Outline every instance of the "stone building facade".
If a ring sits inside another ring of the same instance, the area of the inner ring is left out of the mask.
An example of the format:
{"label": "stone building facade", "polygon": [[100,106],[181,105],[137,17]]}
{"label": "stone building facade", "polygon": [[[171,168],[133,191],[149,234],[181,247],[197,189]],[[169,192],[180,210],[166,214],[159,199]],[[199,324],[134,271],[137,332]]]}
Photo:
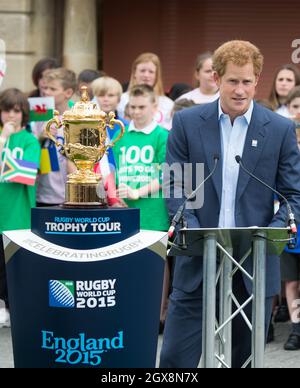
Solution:
{"label": "stone building facade", "polygon": [[68,67],[77,72],[85,68],[98,68],[98,28],[97,16],[101,5],[101,0],[0,0],[0,38],[5,44],[5,51],[7,66],[6,74],[1,89],[8,87],[17,87],[25,91],[30,90],[33,86],[31,79],[31,71],[37,60],[47,56],[54,56],[60,59],[64,66]]}
{"label": "stone building facade", "polygon": [[269,93],[276,68],[283,64],[294,61],[300,68],[300,47],[299,24],[300,4],[299,0],[272,1],[265,0],[120,0],[0,0],[0,39],[6,42],[7,72],[2,88],[16,86],[26,91],[32,89],[31,74],[32,68],[35,62],[45,56],[56,56],[63,65],[78,72],[86,68],[101,69],[124,84],[129,79],[132,61],[142,52],[156,52],[162,61],[164,85],[166,91],[176,82],[193,83],[194,63],[198,54],[207,51],[212,51],[226,40],[235,39],[250,40],[261,49],[265,57],[264,69],[257,94],[258,98],[266,98]]}

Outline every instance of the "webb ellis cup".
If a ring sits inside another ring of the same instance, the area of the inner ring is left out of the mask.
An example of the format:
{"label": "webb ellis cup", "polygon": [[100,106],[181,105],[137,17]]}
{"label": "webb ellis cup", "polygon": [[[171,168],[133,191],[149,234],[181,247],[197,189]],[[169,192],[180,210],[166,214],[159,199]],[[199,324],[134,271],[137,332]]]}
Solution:
{"label": "webb ellis cup", "polygon": [[[58,116],[58,112],[54,111],[54,118],[46,124],[46,132],[48,137],[60,148],[60,152],[64,155],[76,165],[77,171],[69,175],[66,187],[66,200],[63,206],[67,208],[81,208],[106,207],[107,203],[102,180],[100,175],[94,172],[94,167],[97,162],[101,160],[105,153],[123,136],[125,129],[123,124],[120,120],[116,120],[113,112],[107,114],[99,109],[96,104],[91,102],[89,99],[86,87],[81,87],[81,101],[77,102],[71,110],[65,111],[61,122]],[[121,129],[120,135],[111,143],[107,142],[107,127],[113,129],[115,125],[119,125]],[[63,126],[64,136],[64,144],[62,144],[55,138],[51,132],[51,128],[59,128]]]}

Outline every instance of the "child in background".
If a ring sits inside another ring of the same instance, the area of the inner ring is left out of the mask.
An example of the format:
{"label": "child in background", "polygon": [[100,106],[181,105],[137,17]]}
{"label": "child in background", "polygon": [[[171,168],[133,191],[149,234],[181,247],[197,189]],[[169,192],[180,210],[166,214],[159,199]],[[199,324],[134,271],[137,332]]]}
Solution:
{"label": "child in background", "polygon": [[[92,88],[92,92],[95,97],[95,101],[98,105],[100,109],[106,113],[114,112],[117,120],[121,120],[127,126],[128,122],[119,116],[117,112],[117,107],[120,101],[122,93],[122,87],[120,83],[115,79],[111,77],[103,76],[93,81],[91,86]],[[121,129],[117,126],[112,130],[108,130],[108,134],[111,140],[114,136]]]}
{"label": "child in background", "polygon": [[184,98],[178,100],[176,100],[174,104],[174,106],[172,112],[172,119],[174,115],[174,114],[179,111],[183,109],[191,107],[197,105],[197,103],[196,103],[192,100]]}
{"label": "child in background", "polygon": [[297,123],[297,128],[300,121],[300,86],[296,86],[298,87],[293,88],[288,95],[286,103],[288,108],[290,118]]}
{"label": "child in background", "polygon": [[203,104],[212,102],[216,100],[219,96],[218,88],[215,82],[213,72],[214,74],[213,68],[212,53],[208,52],[198,55],[196,62],[195,71],[194,75],[197,82],[197,88],[193,90],[181,95],[177,100],[184,99],[188,99],[192,100],[197,104]]}
{"label": "child in background", "polygon": [[0,244],[0,297],[5,303],[5,307],[0,307],[0,327],[6,327],[10,326],[9,309],[5,265],[4,252],[2,237],[3,231],[22,229],[30,229],[31,208],[35,206],[35,183],[40,157],[40,146],[36,138],[32,135],[28,126],[29,114],[29,105],[26,96],[19,89],[7,89],[0,94],[0,172]]}
{"label": "child in background", "polygon": [[[129,112],[132,119],[122,139],[118,142],[114,148],[114,152],[117,163],[117,180],[118,186],[117,195],[125,200],[129,208],[140,208],[141,229],[163,231],[167,231],[169,227],[169,222],[167,209],[162,193],[162,165],[165,161],[166,147],[168,135],[168,131],[158,125],[154,118],[157,108],[156,96],[152,87],[147,85],[137,85],[130,89],[129,94]],[[162,331],[166,313],[166,302],[165,294],[167,294],[169,284],[167,281],[168,269],[166,264],[165,270],[160,319],[160,331]]]}
{"label": "child in background", "polygon": [[118,107],[119,116],[124,117],[124,113],[125,107],[129,100],[129,91],[134,86],[144,84],[153,87],[157,100],[157,110],[154,118],[160,126],[167,129],[171,129],[171,117],[170,117],[174,102],[170,98],[165,95],[162,78],[162,68],[160,59],[155,53],[141,53],[135,60],[132,65],[130,81],[128,88],[128,91],[122,94],[120,103]]}
{"label": "child in background", "polygon": [[[116,116],[115,119],[122,121],[125,126],[129,124],[127,121],[119,117],[117,113],[117,109],[122,93],[122,85],[115,79],[107,76],[103,76],[93,81],[92,85],[92,91],[99,108],[107,114],[114,112]],[[108,206],[116,207],[126,207],[126,205],[122,199],[116,197],[115,173],[116,167],[116,162],[114,156],[113,150],[109,149],[107,154],[104,155],[100,162],[96,165],[95,172],[101,173],[107,193]],[[110,143],[115,136],[120,130],[120,125],[115,125],[113,129],[107,128],[107,142]]]}
{"label": "child in background", "polygon": [[[42,145],[41,172],[38,178],[37,197],[37,204],[39,207],[52,206],[56,206],[65,202],[65,187],[67,179],[67,175],[76,171],[75,165],[59,153],[51,139],[45,138],[41,139]],[[44,91],[46,97],[54,96],[55,102],[55,108],[61,116],[65,111],[69,110],[69,102],[76,89],[76,76],[73,71],[63,68],[59,68],[52,70],[47,70],[44,75],[45,86]],[[64,143],[64,137],[63,128],[53,129],[53,134],[59,142]],[[46,155],[49,155],[51,163],[45,163]]]}
{"label": "child in background", "polygon": [[92,88],[92,85],[93,81],[105,75],[106,74],[102,71],[90,69],[85,69],[79,73],[77,81],[77,93],[80,98],[81,94],[81,86],[85,86],[89,89],[87,89],[90,100],[94,100],[94,96]]}
{"label": "child in background", "polygon": [[152,87],[145,85],[138,85],[129,90],[129,110],[132,120],[126,129],[126,133],[114,148],[114,153],[117,163],[117,178],[118,186],[117,195],[125,200],[129,207],[139,208],[141,213],[141,229],[151,230],[166,231],[169,225],[167,209],[162,195],[161,180],[161,166],[165,161],[166,146],[168,135],[168,131],[159,126],[154,119],[157,107],[156,97]]}
{"label": "child in background", "polygon": [[300,85],[300,72],[298,67],[294,64],[287,64],[282,66],[276,71],[271,90],[269,98],[270,104],[271,102],[272,110],[281,115],[288,118],[290,114],[287,105],[287,97],[290,91],[295,87]]}
{"label": "child in background", "polygon": [[32,91],[28,94],[28,97],[43,97],[44,95],[44,85],[45,85],[43,77],[45,72],[50,69],[55,69],[60,67],[58,60],[56,58],[46,57],[41,59],[34,65],[32,72],[32,80],[34,84],[36,87],[36,89]]}
{"label": "child in background", "polygon": [[127,103],[124,109],[124,120],[128,121],[129,123],[131,120],[131,119],[129,111],[129,103]]}
{"label": "child in background", "polygon": [[[47,70],[51,69],[55,69],[60,67],[58,60],[56,58],[46,57],[39,60],[34,66],[32,72],[32,81],[37,88],[28,93],[28,97],[33,98],[31,97],[38,98],[45,97],[44,89],[45,83],[43,76]],[[43,130],[45,123],[37,121],[38,122],[31,122],[30,125],[33,134],[38,140]]]}
{"label": "child in background", "polygon": [[[300,285],[300,232],[298,229],[298,243],[295,249],[285,249],[281,256],[281,268],[282,282],[285,282],[285,291],[289,313],[292,324],[292,329],[287,341],[284,346],[285,350],[300,350],[300,318],[299,314],[300,298],[300,293],[299,289]],[[299,86],[292,89],[289,94],[286,102],[291,119],[296,122],[297,129],[296,130],[298,145],[300,150],[300,88]]]}

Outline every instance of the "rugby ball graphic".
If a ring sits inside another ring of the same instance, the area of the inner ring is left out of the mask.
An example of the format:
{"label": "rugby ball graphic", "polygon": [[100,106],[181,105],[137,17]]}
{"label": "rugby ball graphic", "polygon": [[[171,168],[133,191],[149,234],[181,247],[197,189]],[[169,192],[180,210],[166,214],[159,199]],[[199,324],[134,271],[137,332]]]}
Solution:
{"label": "rugby ball graphic", "polygon": [[59,307],[70,308],[75,307],[75,301],[74,296],[65,284],[64,285],[61,281],[55,280],[50,280],[49,283],[49,292],[50,306],[55,307]]}

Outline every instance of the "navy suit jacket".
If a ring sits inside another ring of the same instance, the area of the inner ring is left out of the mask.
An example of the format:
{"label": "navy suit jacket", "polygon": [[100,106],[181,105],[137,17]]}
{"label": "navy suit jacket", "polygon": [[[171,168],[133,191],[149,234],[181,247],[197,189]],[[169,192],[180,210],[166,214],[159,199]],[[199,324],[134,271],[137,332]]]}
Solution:
{"label": "navy suit jacket", "polygon": [[[202,208],[194,210],[186,210],[184,214],[190,228],[207,228],[218,227],[222,190],[222,159],[221,136],[218,117],[218,100],[212,103],[183,110],[175,114],[172,129],[169,135],[166,160],[169,165],[175,163],[204,163],[205,177],[211,172],[214,166],[214,155],[220,155],[221,157],[213,177],[205,183],[204,192],[204,203]],[[295,214],[296,220],[300,220],[300,155],[297,144],[294,122],[284,118],[255,103],[252,118],[248,129],[242,158],[244,166],[254,174],[272,187],[275,188],[287,198]],[[248,175],[240,168],[236,194],[236,199],[234,213],[237,227],[258,226],[265,227],[269,226],[278,227],[286,226],[287,213],[285,204],[281,203],[279,211],[274,215],[274,193],[256,181]],[[186,292],[191,292],[197,289],[202,281],[203,271],[203,265],[201,257],[177,257],[175,266],[173,286]],[[268,256],[267,263],[266,296],[269,297],[278,293],[280,285],[280,266],[278,257]],[[171,197],[166,199],[170,215],[174,215],[184,199],[175,199]],[[171,193],[177,183],[176,179],[167,177],[168,182],[164,182],[166,187],[170,185]],[[245,262],[244,267],[252,273],[252,257]],[[240,257],[246,252],[241,243],[241,249],[234,253]],[[244,277],[245,284],[249,292],[253,289],[251,283]],[[192,179],[192,188],[196,186],[195,168],[193,168]],[[252,140],[257,140],[257,148],[252,145]]]}

